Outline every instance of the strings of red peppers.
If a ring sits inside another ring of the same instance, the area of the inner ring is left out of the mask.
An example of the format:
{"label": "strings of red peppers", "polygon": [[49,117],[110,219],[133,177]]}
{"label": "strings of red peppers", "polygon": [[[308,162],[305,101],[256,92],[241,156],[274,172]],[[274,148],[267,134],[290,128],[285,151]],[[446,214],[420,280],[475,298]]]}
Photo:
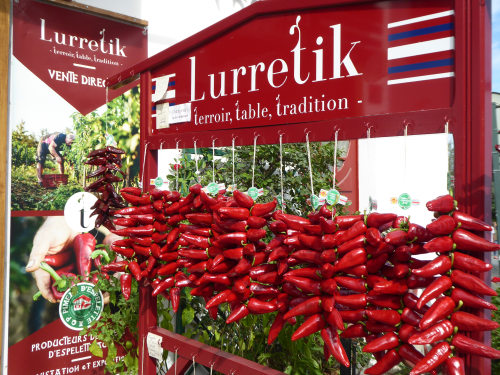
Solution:
{"label": "strings of red peppers", "polygon": [[90,217],[97,215],[94,227],[98,228],[103,225],[110,230],[115,229],[110,217],[114,216],[116,209],[124,208],[123,199],[115,190],[113,183],[123,182],[122,178],[116,175],[118,171],[124,178],[126,175],[121,169],[122,164],[121,155],[126,153],[122,150],[108,145],[106,148],[95,150],[86,155],[89,160],[84,164],[96,167],[94,170],[87,174],[86,179],[92,179],[97,178],[94,181],[84,188],[85,191],[95,193],[98,199],[91,209],[95,211],[91,213]]}
{"label": "strings of red peppers", "polygon": [[[220,194],[215,198],[206,194],[199,185],[193,185],[187,197],[181,198],[179,193],[154,189],[144,195],[138,187],[121,189],[122,197],[133,206],[119,210],[115,214],[129,216],[115,219],[114,223],[125,228],[112,231],[125,239],[113,242],[112,249],[127,260],[103,266],[102,272],[127,272],[122,277],[122,291],[127,299],[130,294],[131,276],[152,286],[153,295],[160,294],[171,301],[174,311],[178,308],[181,288],[190,286],[192,295],[204,297],[209,314],[216,319],[219,305],[229,302],[231,313],[225,323],[236,322],[249,314],[278,312],[269,332],[268,343],[272,344],[286,323],[295,325],[297,316],[304,315],[305,321],[291,337],[294,341],[319,331],[325,343],[325,360],[331,355],[346,367],[350,365],[340,341],[338,330],[344,338],[365,337],[367,344],[363,350],[373,354],[377,361],[365,374],[383,374],[404,360],[415,366],[411,374],[436,373],[436,367],[443,363],[451,375],[464,373],[463,361],[453,354],[462,353],[500,359],[500,352],[466,337],[463,332],[496,329],[498,324],[458,310],[463,306],[497,309],[476,294],[497,295],[474,274],[491,270],[491,265],[455,250],[484,252],[497,250],[499,246],[469,232],[491,230],[485,223],[455,210],[456,205],[451,196],[443,196],[427,203],[428,210],[436,212],[437,219],[425,228],[393,214],[372,213],[368,215],[337,216],[331,221],[332,213],[325,205],[307,219],[275,211],[277,201],[256,205],[250,197],[236,190],[232,198]],[[432,261],[417,260],[414,255],[438,252],[438,257]],[[425,358],[413,345],[434,345]],[[266,234],[265,226],[274,234],[273,239],[267,244],[262,241]],[[425,289],[419,299],[410,289]],[[136,255],[146,256],[148,260],[139,264]],[[429,307],[426,303],[434,299],[435,303]]]}

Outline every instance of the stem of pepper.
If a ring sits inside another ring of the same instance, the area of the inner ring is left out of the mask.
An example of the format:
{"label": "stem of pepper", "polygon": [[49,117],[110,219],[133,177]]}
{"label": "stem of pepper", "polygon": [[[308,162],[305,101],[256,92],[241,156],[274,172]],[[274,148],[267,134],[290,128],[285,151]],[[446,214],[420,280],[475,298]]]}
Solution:
{"label": "stem of pepper", "polygon": [[58,289],[62,291],[66,288],[66,284],[67,282],[60,277],[53,268],[46,263],[44,262],[40,262],[39,267],[43,270],[49,273],[50,275],[55,281],[53,285],[56,285]]}
{"label": "stem of pepper", "polygon": [[105,265],[109,264],[110,260],[110,258],[107,252],[103,250],[94,250],[91,254],[91,258],[94,259],[98,257],[98,256],[102,256],[103,257],[105,261]]}
{"label": "stem of pepper", "polygon": [[39,290],[34,296],[33,294],[33,300],[36,301],[37,301],[40,296],[42,296],[42,294]]}

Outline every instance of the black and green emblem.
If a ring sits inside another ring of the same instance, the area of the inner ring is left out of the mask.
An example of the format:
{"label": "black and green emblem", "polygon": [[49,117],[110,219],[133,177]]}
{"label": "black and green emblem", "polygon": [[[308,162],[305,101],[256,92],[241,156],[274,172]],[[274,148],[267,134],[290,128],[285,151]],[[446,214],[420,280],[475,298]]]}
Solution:
{"label": "black and green emblem", "polygon": [[102,293],[94,290],[94,284],[88,283],[80,283],[75,286],[77,290],[76,294],[73,295],[72,290],[73,288],[68,289],[63,296],[60,303],[59,310],[60,317],[64,324],[70,329],[79,331],[93,322],[99,319],[103,310],[104,305]]}

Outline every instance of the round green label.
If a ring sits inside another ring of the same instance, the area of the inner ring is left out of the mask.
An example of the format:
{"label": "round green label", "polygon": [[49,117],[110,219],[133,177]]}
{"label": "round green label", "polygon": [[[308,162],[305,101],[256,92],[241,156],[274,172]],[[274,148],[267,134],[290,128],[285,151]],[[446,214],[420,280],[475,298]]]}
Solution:
{"label": "round green label", "polygon": [[326,200],[329,205],[335,205],[339,202],[340,196],[339,192],[335,189],[332,189],[328,191],[327,195]]}
{"label": "round green label", "polygon": [[157,188],[159,188],[163,187],[163,184],[164,182],[162,177],[159,177],[155,178],[154,182],[154,186]]}
{"label": "round green label", "polygon": [[410,195],[407,193],[402,193],[398,198],[398,205],[404,210],[410,209],[412,202]]}
{"label": "round green label", "polygon": [[106,144],[107,146],[112,145],[115,143],[114,136],[110,134],[107,134],[106,137]]}
{"label": "round green label", "polygon": [[70,329],[78,331],[82,330],[85,326],[89,326],[93,322],[99,319],[103,310],[104,305],[102,292],[94,290],[94,284],[82,282],[76,285],[77,291],[75,295],[73,295],[70,288],[65,292],[61,300],[59,308],[59,312],[62,322]]}
{"label": "round green label", "polygon": [[212,195],[217,195],[219,191],[219,185],[217,183],[211,182],[207,187],[208,193]]}
{"label": "round green label", "polygon": [[319,197],[315,195],[311,195],[311,197],[310,198],[312,207],[315,209],[319,207]]}
{"label": "round green label", "polygon": [[258,189],[254,187],[250,187],[252,188],[248,189],[247,193],[251,198],[255,200],[256,199],[258,198]]}

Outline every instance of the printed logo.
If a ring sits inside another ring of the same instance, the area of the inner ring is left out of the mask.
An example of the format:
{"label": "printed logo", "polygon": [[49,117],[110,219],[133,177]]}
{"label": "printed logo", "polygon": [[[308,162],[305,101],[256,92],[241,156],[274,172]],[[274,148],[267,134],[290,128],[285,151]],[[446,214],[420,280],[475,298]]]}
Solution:
{"label": "printed logo", "polygon": [[71,288],[66,291],[61,300],[59,308],[59,314],[62,322],[70,329],[78,331],[82,330],[85,326],[89,326],[93,322],[99,319],[103,310],[104,305],[102,293],[94,290],[94,285],[90,283],[80,283],[76,286],[78,290],[74,296]]}
{"label": "printed logo", "polygon": [[404,210],[408,210],[410,207],[411,209],[412,201],[410,195],[407,193],[402,193],[398,198],[398,206]]}

